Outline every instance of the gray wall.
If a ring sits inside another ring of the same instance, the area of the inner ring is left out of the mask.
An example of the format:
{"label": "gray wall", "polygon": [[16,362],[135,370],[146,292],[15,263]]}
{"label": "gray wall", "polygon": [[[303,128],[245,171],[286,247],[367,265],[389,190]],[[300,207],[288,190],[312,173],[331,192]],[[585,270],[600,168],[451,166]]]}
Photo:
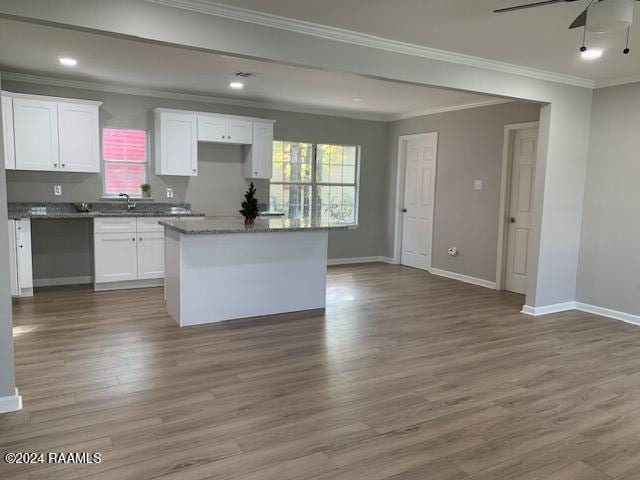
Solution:
{"label": "gray wall", "polygon": [[[517,102],[427,116],[393,122],[391,126],[388,182],[387,186],[388,218],[385,245],[387,255],[393,256],[393,241],[395,221],[395,198],[398,140],[401,135],[438,131],[438,162],[437,167],[433,251],[433,267],[490,281],[496,281],[496,271],[501,173],[504,133],[504,125],[538,120],[540,115],[540,105],[531,103]],[[446,253],[449,246],[457,246],[460,254],[453,258]],[[483,191],[473,191],[473,182],[476,178],[483,181]]]}
{"label": "gray wall", "polygon": [[[100,123],[105,126],[140,128],[152,131],[152,108],[160,107],[248,115],[276,120],[275,138],[316,142],[358,144],[362,146],[359,229],[355,230],[330,233],[329,258],[341,258],[381,255],[384,249],[382,231],[386,200],[383,195],[388,149],[388,123],[379,122],[206,103],[127,95],[6,81],[2,83],[2,88],[8,91],[103,101]],[[248,182],[243,178],[242,147],[201,143],[199,147],[199,175],[195,177],[155,176],[152,157],[149,178],[154,199],[166,202],[165,187],[173,187],[175,196],[173,200],[191,202],[193,210],[212,215],[234,214],[238,209]],[[92,174],[54,173],[11,171],[7,177],[8,201],[91,201],[99,198],[103,189],[101,175]],[[256,185],[262,202],[268,198],[268,181],[257,181]],[[63,184],[62,197],[53,197],[53,184]],[[35,267],[40,278],[49,278],[37,259]],[[59,237],[54,226],[43,226],[53,235]],[[87,275],[78,270],[61,276]],[[34,255],[47,255],[36,251]]]}
{"label": "gray wall", "polygon": [[640,186],[640,83],[596,90],[594,94],[588,169],[585,196],[580,258],[577,281],[577,301],[633,314],[640,315],[640,256],[637,249],[640,244]]}
{"label": "gray wall", "polygon": [[15,395],[15,379],[13,345],[11,297],[10,295],[9,256],[7,206],[3,143],[2,126],[0,121],[0,273],[0,389],[0,397]]}

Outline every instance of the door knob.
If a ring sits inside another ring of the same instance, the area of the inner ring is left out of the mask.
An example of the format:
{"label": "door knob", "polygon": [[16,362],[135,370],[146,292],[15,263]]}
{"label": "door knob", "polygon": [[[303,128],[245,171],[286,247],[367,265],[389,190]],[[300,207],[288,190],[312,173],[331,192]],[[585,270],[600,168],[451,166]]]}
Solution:
{"label": "door knob", "polygon": [[403,213],[407,213],[407,209],[405,208],[403,208],[402,211]]}
{"label": "door knob", "polygon": [[511,223],[516,223],[516,218],[512,217],[511,216],[509,220],[510,222]]}

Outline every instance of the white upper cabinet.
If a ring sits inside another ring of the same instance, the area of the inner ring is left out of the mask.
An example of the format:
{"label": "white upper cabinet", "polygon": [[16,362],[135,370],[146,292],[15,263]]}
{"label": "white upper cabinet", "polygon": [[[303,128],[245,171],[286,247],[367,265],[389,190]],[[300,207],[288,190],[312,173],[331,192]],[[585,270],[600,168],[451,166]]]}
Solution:
{"label": "white upper cabinet", "polygon": [[15,159],[14,136],[13,109],[13,101],[11,97],[3,95],[1,98],[2,114],[3,141],[4,147],[5,169],[10,170],[15,169]]}
{"label": "white upper cabinet", "polygon": [[197,157],[198,127],[197,115],[193,113],[174,112],[158,109],[155,112],[155,152],[156,174],[161,175],[197,176]]}
{"label": "white upper cabinet", "polygon": [[197,141],[243,145],[245,150],[245,177],[250,178],[271,178],[272,164],[273,121],[262,119],[221,114],[164,109],[155,109],[155,121],[156,175],[180,175],[193,176],[197,175]]}
{"label": "white upper cabinet", "polygon": [[99,119],[98,108],[94,105],[60,102],[58,106],[58,115],[60,166],[60,171],[100,173],[99,135]]}
{"label": "white upper cabinet", "polygon": [[231,116],[198,113],[198,141],[222,143],[243,144],[252,144],[253,134],[253,122],[247,119]]}
{"label": "white upper cabinet", "polygon": [[2,102],[5,145],[5,158],[7,158],[7,146],[12,149],[15,164],[14,168],[18,170],[31,170],[65,172],[83,172],[96,173],[100,172],[99,113],[100,102],[29,95],[3,92]]}
{"label": "white upper cabinet", "polygon": [[224,115],[209,115],[197,114],[198,128],[198,141],[211,142],[216,142],[225,143],[227,134],[226,121]]}
{"label": "white upper cabinet", "polygon": [[274,130],[273,123],[269,122],[259,123],[257,122],[253,124],[253,143],[245,152],[245,177],[255,179],[261,178],[270,179],[272,175],[273,147],[273,142]]}
{"label": "white upper cabinet", "polygon": [[27,98],[13,98],[15,152],[16,170],[33,170],[50,171],[59,169],[59,146],[57,106],[56,101],[51,101]]}

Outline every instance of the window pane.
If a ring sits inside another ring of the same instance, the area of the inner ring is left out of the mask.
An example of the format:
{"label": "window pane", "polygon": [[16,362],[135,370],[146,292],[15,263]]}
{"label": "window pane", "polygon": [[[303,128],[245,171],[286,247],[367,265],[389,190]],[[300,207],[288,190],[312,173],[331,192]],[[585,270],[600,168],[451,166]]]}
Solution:
{"label": "window pane", "polygon": [[105,193],[108,195],[117,195],[120,193],[126,193],[132,195],[141,195],[140,185],[146,182],[146,165],[129,164],[125,164],[114,162],[105,162]]}
{"label": "window pane", "polygon": [[147,150],[146,152],[147,142],[146,131],[142,130],[127,130],[123,129],[103,128],[103,159],[109,161],[117,161],[136,162],[143,163],[147,161]]}
{"label": "window pane", "polygon": [[317,181],[320,183],[336,183],[355,184],[356,170],[357,146],[328,145],[320,144],[317,149],[318,153],[318,158]]}
{"label": "window pane", "polygon": [[311,216],[311,185],[306,185],[285,184],[283,185],[270,185],[270,207],[285,214],[285,218],[294,219],[309,219]]}
{"label": "window pane", "polygon": [[316,196],[316,218],[322,222],[343,223],[353,223],[355,220],[355,187],[344,186],[317,186],[318,192]]}
{"label": "window pane", "polygon": [[313,144],[292,142],[283,142],[282,180],[286,182],[294,182],[298,183],[303,182],[311,182],[313,154]]}

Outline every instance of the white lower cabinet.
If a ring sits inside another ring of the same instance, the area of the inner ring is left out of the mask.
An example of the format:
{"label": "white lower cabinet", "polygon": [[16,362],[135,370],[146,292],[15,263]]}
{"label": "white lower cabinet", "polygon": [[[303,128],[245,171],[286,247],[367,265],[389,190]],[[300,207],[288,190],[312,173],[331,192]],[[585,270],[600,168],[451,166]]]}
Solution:
{"label": "white lower cabinet", "polygon": [[103,234],[99,233],[94,234],[95,283],[119,282],[137,280],[137,256],[136,231],[129,233],[107,233]]}
{"label": "white lower cabinet", "polygon": [[137,265],[138,279],[144,280],[151,279],[164,278],[164,264],[165,260],[164,255],[164,233],[139,233],[137,247]]}
{"label": "white lower cabinet", "polygon": [[33,295],[33,276],[32,263],[31,240],[31,223],[29,219],[8,220],[10,258],[11,295],[24,297]]}
{"label": "white lower cabinet", "polygon": [[[163,218],[95,218],[94,223],[94,241],[95,281],[96,285],[109,283],[164,279],[164,228],[157,223]],[[140,286],[150,286],[140,281]],[[128,287],[136,284],[127,284]]]}

